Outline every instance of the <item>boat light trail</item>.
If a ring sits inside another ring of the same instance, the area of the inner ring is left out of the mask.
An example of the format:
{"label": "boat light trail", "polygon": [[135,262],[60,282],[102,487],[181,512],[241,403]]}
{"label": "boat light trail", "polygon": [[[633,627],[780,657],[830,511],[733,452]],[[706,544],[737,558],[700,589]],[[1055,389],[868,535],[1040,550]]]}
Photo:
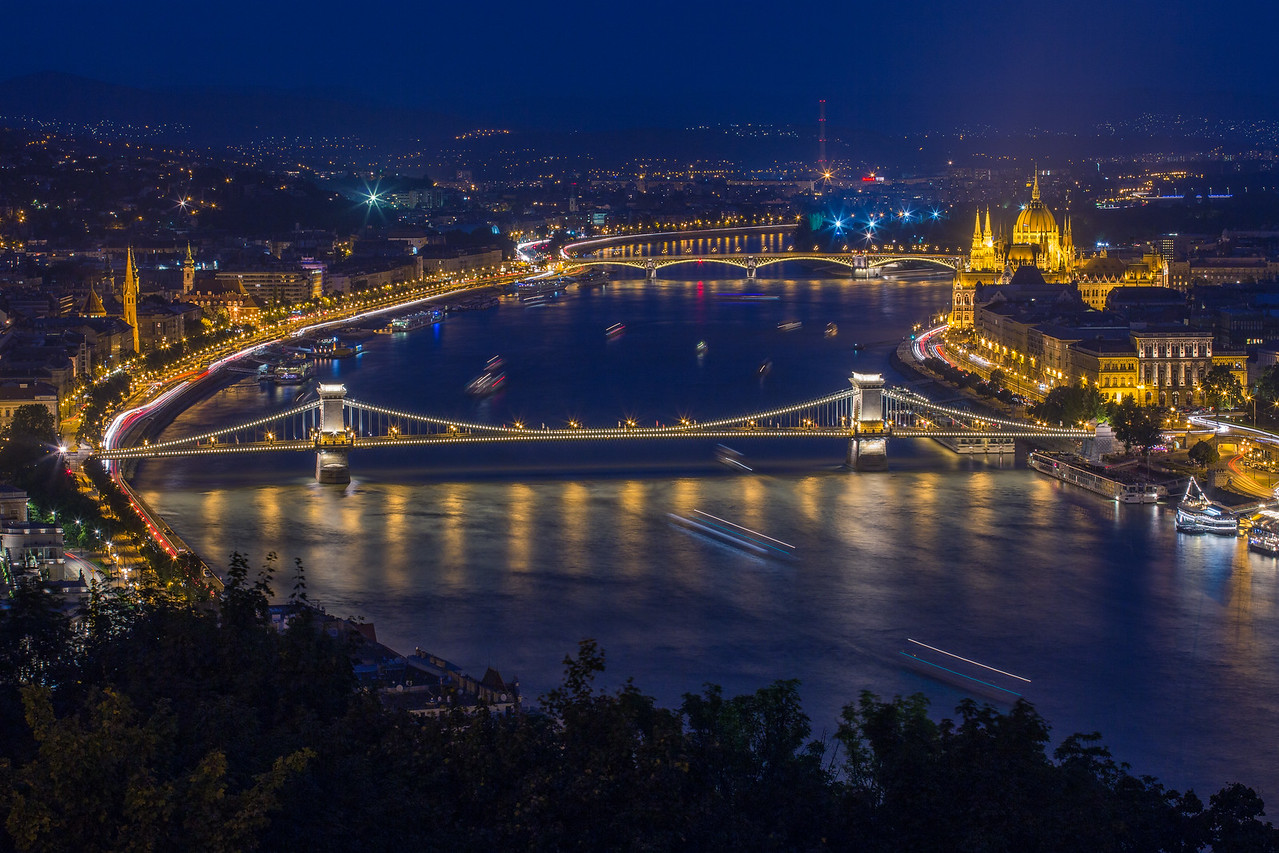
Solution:
{"label": "boat light trail", "polygon": [[907,637],[909,642],[940,653],[948,656],[980,667],[1027,683],[1031,683],[1030,679],[1007,672],[946,651]]}
{"label": "boat light trail", "polygon": [[700,510],[694,509],[695,513],[731,526],[740,530],[773,542],[788,548],[794,549],[796,546],[768,536],[757,531],[742,526],[710,514]]}
{"label": "boat light trail", "polygon": [[973,677],[939,665],[902,651],[899,654],[919,663],[927,665],[951,674],[1015,696],[1021,697],[1022,694]]}

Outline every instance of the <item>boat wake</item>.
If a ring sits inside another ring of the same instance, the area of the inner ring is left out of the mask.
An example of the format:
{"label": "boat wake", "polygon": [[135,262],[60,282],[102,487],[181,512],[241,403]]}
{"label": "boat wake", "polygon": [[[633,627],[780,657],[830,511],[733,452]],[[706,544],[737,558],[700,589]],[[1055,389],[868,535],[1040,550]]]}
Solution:
{"label": "boat wake", "polygon": [[911,638],[906,639],[914,648],[898,652],[913,668],[925,675],[964,690],[985,694],[1006,701],[1014,701],[1023,697],[1024,686],[1031,683],[1030,679],[953,653]]}
{"label": "boat wake", "polygon": [[673,525],[686,531],[698,534],[715,542],[763,557],[782,558],[793,558],[795,550],[795,546],[751,529],[699,510],[694,510],[695,518],[684,517],[674,513],[666,513]]}

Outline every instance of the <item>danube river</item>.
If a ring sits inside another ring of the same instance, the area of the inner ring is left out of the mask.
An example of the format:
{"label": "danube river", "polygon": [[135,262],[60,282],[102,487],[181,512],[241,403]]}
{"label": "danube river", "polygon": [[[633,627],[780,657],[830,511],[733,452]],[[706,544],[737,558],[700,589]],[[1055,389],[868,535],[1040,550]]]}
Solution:
{"label": "danube river", "polygon": [[[597,638],[608,654],[610,685],[628,676],[665,704],[712,681],[735,693],[797,677],[817,733],[833,731],[839,708],[865,688],[885,696],[923,691],[947,714],[965,693],[904,665],[909,637],[1028,678],[1018,689],[1053,723],[1055,740],[1073,731],[1101,731],[1118,758],[1172,786],[1207,793],[1238,779],[1279,805],[1279,606],[1276,561],[1249,554],[1240,541],[1179,536],[1165,507],[1117,505],[1024,469],[1024,461],[960,458],[928,441],[893,441],[888,474],[853,474],[838,469],[845,452],[839,441],[732,442],[755,472],[735,474],[716,464],[713,442],[463,448],[403,448],[353,454],[350,487],[318,486],[308,454],[142,463],[135,483],[180,535],[213,562],[238,549],[260,562],[268,551],[305,561],[311,595],[335,614],[363,616],[396,649],[423,647],[479,675],[488,664],[519,679],[531,698],[557,683],[561,660],[584,637]],[[451,316],[438,327],[371,339],[359,358],[323,365],[320,378],[345,382],[352,398],[412,411],[526,425],[649,423],[743,413],[840,389],[851,370],[891,372],[887,355],[910,326],[948,307],[947,281],[817,279],[796,268],[788,279],[622,281],[527,308],[510,299],[494,310]],[[174,437],[281,408],[299,392],[239,384],[193,407],[164,433]],[[795,545],[795,559],[772,562],[698,536],[669,521],[701,510]],[[498,395],[476,400],[462,390],[495,353],[506,359],[507,388]],[[604,335],[614,322],[627,326],[621,337]]]}

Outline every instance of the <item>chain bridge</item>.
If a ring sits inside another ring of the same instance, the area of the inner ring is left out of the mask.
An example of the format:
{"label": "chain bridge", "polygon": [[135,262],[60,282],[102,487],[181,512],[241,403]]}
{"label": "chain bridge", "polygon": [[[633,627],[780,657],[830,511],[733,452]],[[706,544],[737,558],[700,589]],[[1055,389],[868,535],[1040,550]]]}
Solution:
{"label": "chain bridge", "polygon": [[887,444],[890,439],[928,438],[1007,442],[1019,438],[1092,438],[1092,430],[1047,427],[981,415],[932,402],[907,388],[885,387],[881,374],[852,374],[849,387],[827,395],[768,410],[704,421],[681,419],[669,425],[642,426],[627,420],[614,427],[587,426],[572,421],[562,428],[533,428],[522,424],[492,425],[405,411],[348,399],[344,385],[320,384],[317,399],[247,422],[177,439],[101,450],[96,457],[103,460],[158,459],[209,455],[278,452],[315,452],[317,479],[321,483],[349,483],[349,453],[366,448],[510,442],[637,441],[696,439],[770,438],[796,440],[833,438],[846,439],[848,467],[862,471],[887,469]]}

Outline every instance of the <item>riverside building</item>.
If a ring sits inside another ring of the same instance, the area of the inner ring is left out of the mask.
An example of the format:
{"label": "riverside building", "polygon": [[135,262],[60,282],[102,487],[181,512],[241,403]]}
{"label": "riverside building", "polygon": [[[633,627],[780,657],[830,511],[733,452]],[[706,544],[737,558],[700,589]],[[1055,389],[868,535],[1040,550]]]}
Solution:
{"label": "riverside building", "polygon": [[1003,371],[1006,384],[1016,392],[1040,398],[1062,384],[1091,385],[1112,400],[1134,399],[1144,405],[1177,406],[1203,404],[1202,380],[1214,365],[1213,332],[1190,327],[1184,293],[1168,289],[1168,265],[1153,248],[1138,260],[1129,261],[1103,251],[1084,259],[1076,249],[1069,217],[1060,228],[1053,213],[1043,201],[1036,173],[1029,202],[1020,210],[1009,232],[992,223],[990,210],[977,214],[968,262],[954,274],[950,323],[959,348],[981,372]]}

